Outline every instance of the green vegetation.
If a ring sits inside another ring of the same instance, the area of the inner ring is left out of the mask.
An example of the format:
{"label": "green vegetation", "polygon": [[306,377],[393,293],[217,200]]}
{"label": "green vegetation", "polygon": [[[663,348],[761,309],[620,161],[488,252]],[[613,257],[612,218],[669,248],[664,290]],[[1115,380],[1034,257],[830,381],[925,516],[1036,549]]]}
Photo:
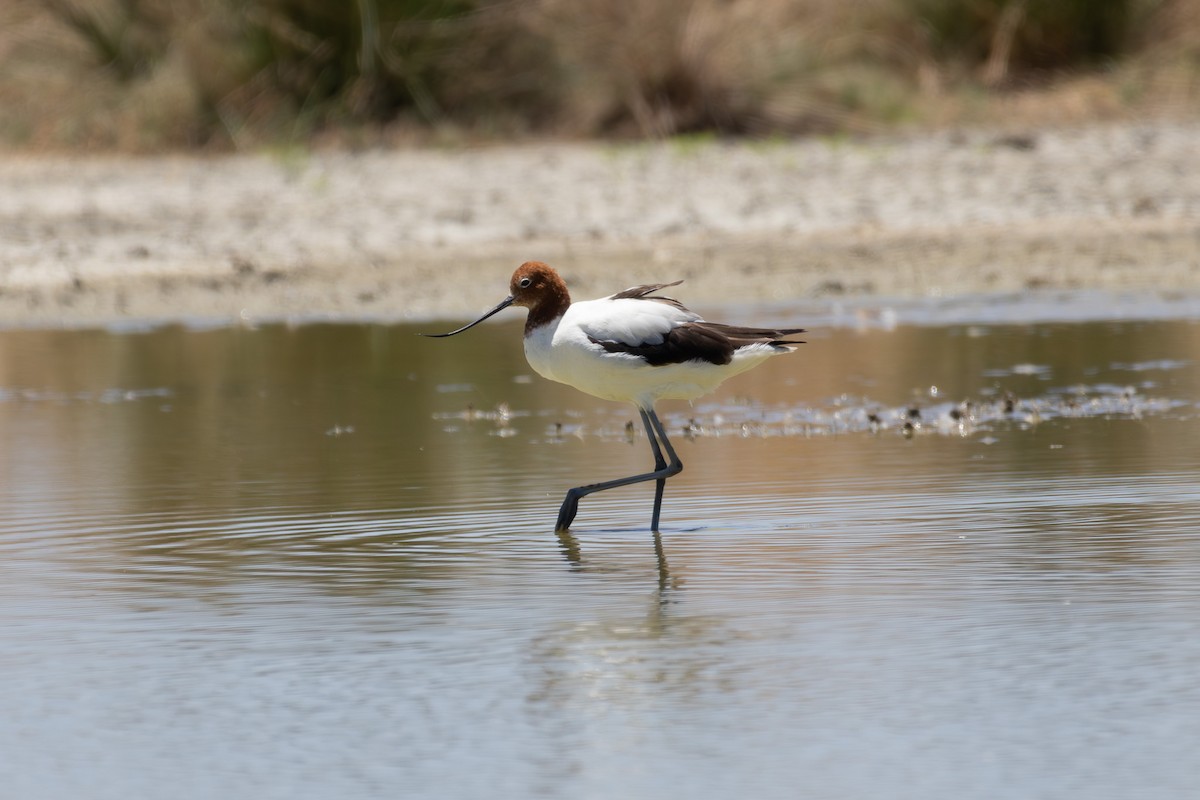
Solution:
{"label": "green vegetation", "polygon": [[1028,120],[1059,121],[1151,113],[1191,113],[1200,98],[1200,0],[331,0],[9,0],[0,11],[0,142],[19,147],[153,149],[189,146],[238,147],[332,136],[349,143],[401,136],[677,136],[701,132],[758,135],[875,130],[903,125]]}

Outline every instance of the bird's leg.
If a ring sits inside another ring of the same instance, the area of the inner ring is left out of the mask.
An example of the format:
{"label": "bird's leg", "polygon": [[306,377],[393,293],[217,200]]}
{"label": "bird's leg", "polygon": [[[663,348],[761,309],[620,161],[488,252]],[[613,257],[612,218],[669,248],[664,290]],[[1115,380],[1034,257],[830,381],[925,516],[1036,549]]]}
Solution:
{"label": "bird's leg", "polygon": [[653,409],[648,409],[647,414],[659,440],[666,451],[669,461],[667,468],[669,471],[669,475],[677,474],[682,471],[683,465],[668,438],[661,422]]}
{"label": "bird's leg", "polygon": [[[643,426],[654,454],[656,471],[662,471],[667,465],[654,432],[646,410],[639,407],[639,412],[643,422]],[[665,488],[666,478],[662,477],[656,480],[654,507],[655,511],[652,516],[652,530],[657,531],[659,514],[661,507],[662,499]]]}
{"label": "bird's leg", "polygon": [[[682,470],[683,466],[675,451],[666,435],[665,431],[653,408],[641,411],[644,423],[648,423],[647,431],[656,459],[656,467],[665,473],[663,477],[658,479],[652,517],[651,529],[658,532],[662,500],[666,477],[676,474]],[[669,455],[670,459],[669,464],[664,461],[655,438],[651,433],[649,426],[653,427],[654,432]]]}
{"label": "bird's leg", "polygon": [[[592,493],[651,480],[657,481],[656,492],[655,509],[652,520],[652,528],[657,530],[663,490],[666,478],[682,470],[682,465],[662,431],[662,427],[652,409],[648,410],[639,409],[645,426],[646,433],[655,457],[655,471],[604,482],[572,488],[568,491],[561,507],[556,526],[557,531],[567,530],[577,513],[579,500]],[[661,438],[670,458],[670,463],[664,458],[655,434]]]}
{"label": "bird's leg", "polygon": [[648,412],[644,409],[638,408],[643,422],[643,426],[652,449],[655,460],[655,466],[656,470],[660,470],[667,466],[667,462],[664,458],[657,440],[654,434],[654,429],[650,420]]}

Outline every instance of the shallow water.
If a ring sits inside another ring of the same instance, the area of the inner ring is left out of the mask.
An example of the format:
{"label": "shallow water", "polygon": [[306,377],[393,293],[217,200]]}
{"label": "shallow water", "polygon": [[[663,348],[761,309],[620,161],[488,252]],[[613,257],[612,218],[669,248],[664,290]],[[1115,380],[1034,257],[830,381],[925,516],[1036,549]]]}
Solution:
{"label": "shallow water", "polygon": [[648,484],[586,497],[572,534],[555,535],[552,525],[566,487],[643,470],[651,461],[633,412],[533,377],[519,350],[519,322],[487,326],[447,342],[416,339],[407,325],[312,325],[251,328],[0,332],[0,619],[0,750],[6,793],[21,798],[397,797],[1185,797],[1196,790],[1200,766],[1200,323],[1175,320],[1005,324],[982,318],[940,325],[819,329],[801,351],[731,381],[716,397],[660,409],[687,468],[668,484],[660,538],[647,531],[652,495]]}

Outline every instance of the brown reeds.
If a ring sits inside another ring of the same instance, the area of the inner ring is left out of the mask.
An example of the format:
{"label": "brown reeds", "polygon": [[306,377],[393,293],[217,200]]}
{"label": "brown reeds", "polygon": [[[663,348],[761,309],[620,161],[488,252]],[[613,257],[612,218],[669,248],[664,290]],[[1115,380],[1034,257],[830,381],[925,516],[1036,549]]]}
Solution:
{"label": "brown reeds", "polygon": [[[1200,0],[354,0],[9,0],[0,12],[0,143],[22,147],[152,149],[192,146],[241,147],[329,134],[346,139],[378,137],[389,131],[447,131],[491,137],[536,133],[579,136],[669,136],[697,132],[763,135],[888,129],[898,125],[1012,121],[1014,108],[1028,108],[1035,124],[1039,108],[1074,108],[1077,118],[1188,112],[1200,102]],[[1041,105],[1033,94],[1058,98]]]}

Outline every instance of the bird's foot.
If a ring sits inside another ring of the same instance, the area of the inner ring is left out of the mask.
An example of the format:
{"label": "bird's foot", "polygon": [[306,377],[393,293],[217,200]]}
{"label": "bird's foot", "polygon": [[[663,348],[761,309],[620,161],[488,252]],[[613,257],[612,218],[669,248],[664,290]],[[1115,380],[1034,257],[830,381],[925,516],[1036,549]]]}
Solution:
{"label": "bird's foot", "polygon": [[556,524],[556,531],[566,531],[576,516],[578,511],[578,505],[581,495],[577,494],[576,489],[570,489],[567,493],[560,510]]}

